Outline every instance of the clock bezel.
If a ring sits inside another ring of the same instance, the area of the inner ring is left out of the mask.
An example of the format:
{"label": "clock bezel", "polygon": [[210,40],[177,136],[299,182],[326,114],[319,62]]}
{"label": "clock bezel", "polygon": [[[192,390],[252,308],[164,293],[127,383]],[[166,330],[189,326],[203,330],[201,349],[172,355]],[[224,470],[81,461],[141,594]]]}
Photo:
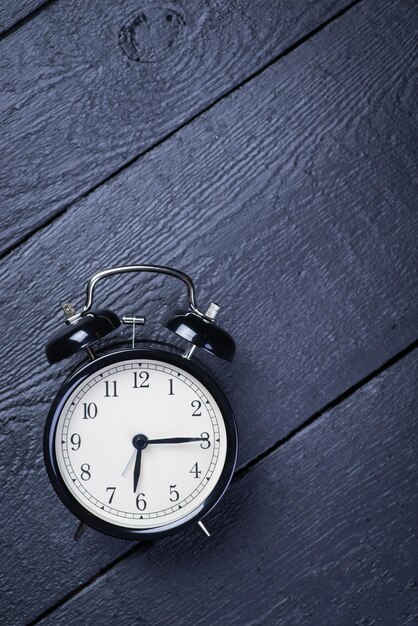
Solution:
{"label": "clock bezel", "polygon": [[[150,540],[169,535],[203,519],[217,504],[223,496],[232,478],[236,464],[238,445],[237,429],[232,409],[225,395],[213,378],[195,362],[175,353],[156,349],[125,349],[101,356],[86,364],[74,374],[62,385],[55,398],[48,415],[44,433],[44,458],[49,478],[56,493],[66,507],[81,521],[98,531],[114,537],[131,540]],[[104,520],[91,513],[73,496],[60,473],[55,450],[56,433],[59,419],[68,397],[91,375],[102,368],[131,359],[152,359],[167,364],[176,366],[198,379],[211,393],[219,407],[224,421],[227,439],[227,448],[224,466],[216,485],[204,501],[195,509],[184,517],[160,527],[152,527],[148,529],[141,529],[120,526]]]}

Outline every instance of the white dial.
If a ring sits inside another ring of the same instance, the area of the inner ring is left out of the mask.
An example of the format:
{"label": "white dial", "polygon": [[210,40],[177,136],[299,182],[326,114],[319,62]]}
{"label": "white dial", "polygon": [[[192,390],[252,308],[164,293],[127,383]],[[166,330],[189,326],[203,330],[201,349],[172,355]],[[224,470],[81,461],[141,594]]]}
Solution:
{"label": "white dial", "polygon": [[225,425],[220,408],[208,389],[196,378],[178,366],[160,360],[135,358],[117,362],[96,371],[83,381],[68,398],[59,417],[55,437],[55,451],[60,474],[68,489],[78,502],[93,515],[115,525],[128,528],[145,529],[164,526],[187,516],[200,507],[215,487],[224,467],[227,450],[227,439]]}

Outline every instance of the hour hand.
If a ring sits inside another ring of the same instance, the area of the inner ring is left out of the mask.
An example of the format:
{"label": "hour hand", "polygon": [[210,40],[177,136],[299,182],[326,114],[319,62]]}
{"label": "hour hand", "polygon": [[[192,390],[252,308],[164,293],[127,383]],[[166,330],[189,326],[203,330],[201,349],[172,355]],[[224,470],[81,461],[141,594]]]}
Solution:
{"label": "hour hand", "polygon": [[134,469],[133,480],[133,487],[134,493],[136,492],[140,475],[141,465],[142,449],[138,449],[136,455],[135,465]]}
{"label": "hour hand", "polygon": [[206,441],[208,438],[198,437],[177,437],[173,438],[152,439],[148,439],[148,444],[176,444],[192,442],[201,441]]}

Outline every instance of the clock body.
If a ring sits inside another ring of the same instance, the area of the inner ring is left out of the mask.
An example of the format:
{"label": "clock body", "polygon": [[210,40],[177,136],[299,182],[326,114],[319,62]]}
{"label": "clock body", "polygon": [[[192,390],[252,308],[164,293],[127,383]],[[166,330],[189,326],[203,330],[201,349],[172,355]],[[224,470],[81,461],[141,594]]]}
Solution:
{"label": "clock body", "polygon": [[[224,394],[209,374],[194,362],[174,353],[158,350],[131,349],[112,353],[95,359],[76,372],[59,391],[51,408],[45,427],[44,454],[49,477],[60,499],[77,518],[97,530],[113,536],[129,539],[150,539],[169,534],[203,518],[216,504],[225,492],[234,472],[237,452],[237,433],[232,410]],[[135,442],[139,438],[144,443],[139,454]],[[135,484],[135,471],[140,474]]]}

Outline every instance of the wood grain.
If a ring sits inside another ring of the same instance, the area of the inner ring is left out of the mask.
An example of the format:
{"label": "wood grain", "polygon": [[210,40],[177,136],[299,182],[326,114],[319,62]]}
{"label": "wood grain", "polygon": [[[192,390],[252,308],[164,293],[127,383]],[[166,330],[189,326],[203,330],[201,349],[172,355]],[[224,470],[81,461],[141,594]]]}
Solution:
{"label": "wood grain", "polygon": [[418,478],[416,413],[418,409],[417,382],[418,354],[414,353],[297,436],[233,484],[224,504],[211,519],[212,536],[208,541],[195,530],[162,542],[132,555],[40,623],[44,625],[93,624],[196,625],[264,625],[268,626],[358,624],[407,625],[417,619],[416,574],[417,548],[415,530],[418,497],[415,486]]}
{"label": "wood grain", "polygon": [[0,185],[3,190],[0,252],[8,249],[31,231],[168,134],[267,63],[294,42],[348,4],[348,0],[323,0],[315,3],[238,0],[223,2],[203,0],[153,3],[148,1],[126,0],[111,2],[75,0],[70,3],[57,0],[0,44],[0,63],[3,89],[0,112],[3,131],[0,138],[1,169]]}
{"label": "wood grain", "polygon": [[51,0],[2,0],[0,7],[0,37],[26,17],[28,19],[31,14],[39,9]]}
{"label": "wood grain", "polygon": [[[241,438],[240,467],[300,425],[316,411],[417,338],[417,285],[415,145],[416,115],[412,81],[417,52],[414,39],[414,3],[403,3],[403,10],[371,0],[358,6],[170,139],[78,204],[7,257],[0,276],[3,342],[2,447],[2,552],[8,555],[1,565],[2,608],[14,624],[33,618],[130,547],[126,544],[91,532],[78,547],[70,542],[75,522],[53,495],[46,478],[40,453],[43,423],[54,392],[75,362],[48,369],[42,353],[45,339],[62,319],[57,304],[67,298],[79,305],[85,280],[94,271],[120,262],[159,262],[181,267],[195,277],[201,303],[216,299],[225,307],[218,318],[236,336],[238,357],[232,366],[208,360],[222,381],[237,414]],[[183,300],[181,289],[158,280],[132,281],[125,278],[106,285],[98,294],[98,301],[123,313],[145,313],[152,322],[147,333],[167,340],[168,336],[156,323]]]}

